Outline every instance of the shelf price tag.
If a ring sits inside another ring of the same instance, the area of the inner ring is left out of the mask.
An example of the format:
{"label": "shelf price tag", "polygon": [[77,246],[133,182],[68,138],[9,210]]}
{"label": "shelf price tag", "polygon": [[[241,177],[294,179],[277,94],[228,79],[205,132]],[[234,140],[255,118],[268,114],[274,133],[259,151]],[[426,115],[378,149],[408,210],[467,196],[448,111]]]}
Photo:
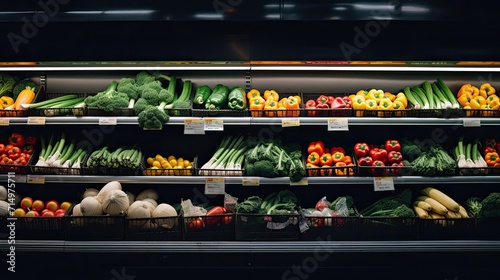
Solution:
{"label": "shelf price tag", "polygon": [[206,178],[205,185],[205,193],[206,195],[213,194],[217,195],[218,194],[225,194],[225,179],[223,178]]}
{"label": "shelf price tag", "polygon": [[8,118],[0,118],[0,126],[9,126],[10,123],[10,119]]}
{"label": "shelf price tag", "polygon": [[45,125],[46,121],[46,117],[28,117],[27,125]]}
{"label": "shelf price tag", "polygon": [[44,184],[45,182],[45,176],[43,175],[32,175],[28,174],[27,177],[27,183],[30,184]]}
{"label": "shelf price tag", "polygon": [[260,184],[260,178],[258,177],[243,177],[242,180],[242,185],[245,186],[259,186]]}
{"label": "shelf price tag", "polygon": [[283,118],[282,121],[282,127],[293,127],[300,126],[300,119],[296,118]]}
{"label": "shelf price tag", "polygon": [[328,131],[347,131],[349,130],[348,123],[348,119],[346,118],[329,118],[328,121]]}
{"label": "shelf price tag", "polygon": [[99,125],[117,125],[117,119],[115,118],[99,118]]}
{"label": "shelf price tag", "polygon": [[204,118],[204,130],[207,131],[223,131],[224,129],[223,119],[211,118]]}
{"label": "shelf price tag", "polygon": [[26,183],[27,181],[27,175],[16,174],[13,179],[15,182],[16,183]]}
{"label": "shelf price tag", "polygon": [[202,118],[186,118],[184,121],[184,134],[205,134],[205,126],[204,122]]}
{"label": "shelf price tag", "polygon": [[374,182],[374,191],[391,191],[395,190],[394,186],[394,182],[392,177],[375,177],[373,178]]}
{"label": "shelf price tag", "polygon": [[290,180],[290,186],[307,186],[308,184],[308,180],[307,178],[303,178],[303,179],[297,182],[291,182]]}
{"label": "shelf price tag", "polygon": [[468,119],[464,118],[463,121],[463,126],[466,127],[479,127],[481,126],[480,119]]}

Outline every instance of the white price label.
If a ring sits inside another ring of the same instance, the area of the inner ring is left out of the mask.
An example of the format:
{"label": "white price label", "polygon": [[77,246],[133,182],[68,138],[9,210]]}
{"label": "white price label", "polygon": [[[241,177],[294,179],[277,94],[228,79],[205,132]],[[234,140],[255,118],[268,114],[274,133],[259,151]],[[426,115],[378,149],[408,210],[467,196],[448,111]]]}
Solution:
{"label": "white price label", "polygon": [[186,118],[184,121],[184,134],[205,134],[205,127],[204,122],[202,118]]}
{"label": "white price label", "polygon": [[27,183],[30,184],[44,184],[45,182],[45,176],[43,175],[27,175]]}
{"label": "white price label", "polygon": [[216,194],[214,195],[221,194],[225,194],[225,179],[223,178],[206,178],[205,187],[205,194],[209,195],[210,194]]}
{"label": "white price label", "polygon": [[296,118],[283,118],[282,121],[282,127],[293,127],[300,126],[300,119]]}
{"label": "white price label", "polygon": [[9,126],[10,124],[10,119],[8,118],[0,118],[0,126]]}
{"label": "white price label", "polygon": [[463,126],[466,127],[480,127],[481,125],[480,120],[478,119],[463,119]]}
{"label": "white price label", "polygon": [[44,117],[28,117],[27,125],[45,125],[46,121],[46,118]]}
{"label": "white price label", "polygon": [[290,186],[307,186],[308,184],[308,180],[307,178],[303,178],[303,179],[297,182],[290,182]]}
{"label": "white price label", "polygon": [[329,118],[328,121],[328,131],[347,131],[349,130],[348,123],[348,119],[346,118]]}
{"label": "white price label", "polygon": [[391,191],[395,190],[394,186],[394,182],[392,177],[374,177],[374,191]]}
{"label": "white price label", "polygon": [[99,118],[99,125],[116,125],[117,123],[117,119],[115,118]]}
{"label": "white price label", "polygon": [[243,177],[242,180],[242,185],[245,186],[259,186],[260,184],[260,178],[258,177]]}
{"label": "white price label", "polygon": [[27,181],[27,175],[16,174],[13,179],[14,179],[15,183],[26,183]]}
{"label": "white price label", "polygon": [[223,119],[211,118],[204,118],[204,130],[207,131],[222,131],[224,130],[224,126]]}

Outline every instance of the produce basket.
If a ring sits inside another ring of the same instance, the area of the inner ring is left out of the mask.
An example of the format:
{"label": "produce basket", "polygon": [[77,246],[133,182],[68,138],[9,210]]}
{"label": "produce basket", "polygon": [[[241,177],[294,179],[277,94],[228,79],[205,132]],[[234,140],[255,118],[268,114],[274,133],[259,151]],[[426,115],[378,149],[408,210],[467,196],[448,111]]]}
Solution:
{"label": "produce basket", "polygon": [[363,110],[353,109],[353,115],[357,117],[410,117],[413,110],[413,108],[409,107],[402,110],[369,110],[367,109]]}
{"label": "produce basket", "polygon": [[300,107],[296,109],[276,110],[263,110],[265,109],[259,110],[249,109],[249,116],[254,117],[289,117],[293,118],[302,116],[302,111],[304,108],[303,97],[301,93],[297,94],[292,94],[288,93],[290,94],[280,94],[280,99],[286,97],[294,96],[298,96],[300,100],[299,106]]}
{"label": "produce basket", "polygon": [[[125,240],[125,216],[71,216],[69,215],[65,217],[66,240],[97,240],[101,241],[116,240]],[[71,214],[71,211],[67,212]]]}
{"label": "produce basket", "polygon": [[[308,100],[315,100],[322,94],[302,94],[304,108],[301,108],[301,116],[304,117],[352,117],[353,111],[351,107],[347,108],[307,108],[306,104]],[[335,97],[343,97],[339,96],[329,95]]]}
{"label": "produce basket", "polygon": [[319,241],[334,240],[358,240],[359,220],[359,213],[354,216],[340,217],[330,217],[322,216],[318,217],[312,216],[304,216],[306,224],[307,222],[308,229],[300,234],[300,240],[315,240]]}
{"label": "produce basket", "polygon": [[355,175],[357,170],[357,166],[353,163],[353,165],[342,166],[320,167],[315,167],[311,168],[306,166],[306,176],[311,177],[320,177],[331,176],[350,177]]}
{"label": "produce basket", "polygon": [[411,240],[418,240],[418,217],[407,218],[385,217],[359,217],[359,240],[404,240],[402,241]]}
{"label": "produce basket", "polygon": [[235,232],[234,228],[235,224],[234,213],[228,213],[224,214],[216,214],[208,216],[183,216],[183,240],[200,240],[223,241],[230,241],[235,239]]}
{"label": "produce basket", "polygon": [[167,240],[182,240],[182,232],[181,227],[182,223],[180,215],[172,217],[140,218],[131,219],[133,218],[125,218],[125,240],[156,240],[160,241]]}
{"label": "produce basket", "polygon": [[460,111],[460,116],[467,117],[487,117],[496,118],[500,117],[500,110],[493,110],[475,109],[462,109],[461,113]]}
{"label": "produce basket", "polygon": [[[85,107],[73,108],[67,107],[69,108],[32,108],[28,109],[28,115],[33,116],[43,116],[47,117],[58,116],[84,116],[88,115],[86,105]],[[40,93],[40,97],[38,102],[60,97],[69,94],[67,93]],[[76,95],[77,98],[84,98],[89,95],[85,93],[70,93]]]}
{"label": "produce basket", "polygon": [[258,214],[244,213],[246,214],[238,213],[236,215],[236,240],[246,240],[250,241],[255,240],[261,240],[263,241],[268,240],[272,241],[283,240],[299,240],[300,231],[299,230],[299,214],[275,215]]}
{"label": "produce basket", "polygon": [[[412,167],[410,166],[364,166],[357,163],[357,170],[356,174],[360,176],[380,177],[387,176],[407,176],[412,175]],[[355,162],[358,163],[358,158],[353,151],[354,158],[353,156]]]}
{"label": "produce basket", "polygon": [[107,111],[99,108],[93,107],[87,107],[87,111],[89,116],[134,116],[135,114],[134,110],[130,108],[116,108],[111,111]]}
{"label": "produce basket", "polygon": [[[105,175],[128,176],[137,176],[141,174],[142,168],[140,164],[137,168],[128,167],[122,166],[124,167],[119,167],[97,166],[88,166],[88,160],[91,154],[90,152],[88,156],[85,159],[82,169],[83,175]],[[141,164],[144,160],[144,158],[141,151]],[[110,151],[114,151],[114,149],[110,149]],[[123,148],[126,149],[133,149],[131,148]]]}
{"label": "produce basket", "polygon": [[461,167],[457,168],[457,173],[458,175],[467,176],[476,176],[495,175],[499,175],[500,173],[500,168],[498,167],[489,166],[487,167]]}
{"label": "produce basket", "polygon": [[[0,117],[25,117],[29,116],[29,110],[25,109],[21,109],[23,110],[0,110]],[[45,88],[42,86],[38,86],[39,89],[38,90],[35,94],[35,98],[33,99],[32,103],[35,103],[41,101],[42,99],[40,95],[42,95],[44,91]]]}
{"label": "produce basket", "polygon": [[454,118],[463,117],[464,115],[463,109],[457,108],[450,108],[448,109],[413,109],[412,111],[412,115],[413,117],[426,118]]}
{"label": "produce basket", "polygon": [[476,223],[476,219],[472,218],[452,219],[443,218],[445,219],[419,219],[419,240],[450,240],[473,239],[477,239]]}
{"label": "produce basket", "polygon": [[63,216],[59,217],[17,217],[15,221],[15,235],[16,239],[37,240],[64,240],[65,236],[65,226],[64,217]]}
{"label": "produce basket", "polygon": [[192,162],[193,164],[192,168],[151,168],[145,167],[149,165],[146,161],[143,162],[142,173],[142,175],[147,176],[191,176],[195,175],[195,173],[197,165],[197,157],[195,157]]}
{"label": "produce basket", "polygon": [[201,176],[216,176],[220,177],[239,176],[243,176],[245,173],[244,162],[243,165],[242,169],[236,169],[232,170],[228,169],[203,169],[200,167],[196,166],[195,171],[196,169],[196,175]]}
{"label": "produce basket", "polygon": [[193,107],[191,111],[192,112],[192,116],[197,117],[245,117],[249,115],[248,110],[243,110],[223,109],[213,110],[197,108]]}
{"label": "produce basket", "polygon": [[478,218],[475,218],[476,222],[475,234],[476,234],[478,240],[500,240],[500,217],[482,217]]}
{"label": "produce basket", "polygon": [[25,165],[5,164],[0,164],[0,174],[6,174],[10,172],[12,172],[16,174],[17,175],[25,175],[29,173],[30,173],[30,166],[34,160],[34,156],[31,156]]}

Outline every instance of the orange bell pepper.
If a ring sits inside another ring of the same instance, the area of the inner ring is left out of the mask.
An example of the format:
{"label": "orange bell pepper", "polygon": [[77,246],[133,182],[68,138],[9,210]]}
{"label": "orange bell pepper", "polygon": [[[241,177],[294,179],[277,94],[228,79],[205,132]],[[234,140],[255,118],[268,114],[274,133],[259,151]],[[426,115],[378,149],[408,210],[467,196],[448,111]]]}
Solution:
{"label": "orange bell pepper", "polygon": [[318,165],[320,162],[320,156],[317,152],[313,152],[309,154],[307,158],[307,163],[313,164],[314,165]]}
{"label": "orange bell pepper", "polygon": [[481,93],[479,94],[486,98],[488,97],[486,96],[494,95],[496,93],[496,89],[489,83],[483,83],[480,87],[479,92]]}
{"label": "orange bell pepper", "polygon": [[459,90],[457,94],[457,98],[460,98],[462,95],[467,94],[471,97],[471,98],[476,96],[479,95],[479,89],[476,87],[470,84],[464,84]]}
{"label": "orange bell pepper", "polygon": [[320,165],[323,166],[331,166],[333,163],[332,155],[329,153],[323,153],[320,158]]}
{"label": "orange bell pepper", "polygon": [[471,98],[472,98],[469,93],[462,93],[457,99],[458,102],[464,107],[469,106],[470,104]]}
{"label": "orange bell pepper", "polygon": [[346,175],[346,168],[342,168],[348,165],[344,162],[336,162],[335,167],[335,175],[339,176],[343,176]]}
{"label": "orange bell pepper", "polygon": [[344,157],[344,161],[346,164],[350,164],[354,162],[352,162],[352,157],[348,155],[345,155]]}
{"label": "orange bell pepper", "polygon": [[333,175],[333,171],[332,166],[328,165],[324,165],[322,166],[321,167],[320,172],[321,176],[331,176]]}
{"label": "orange bell pepper", "polygon": [[288,110],[290,110],[290,112],[287,112],[287,116],[289,116],[298,117],[300,114],[300,103],[297,98],[293,96],[289,96],[284,102],[284,107]]}
{"label": "orange bell pepper", "polygon": [[317,176],[318,174],[318,170],[319,166],[318,166],[310,163],[306,163],[306,168],[308,177],[309,176]]}
{"label": "orange bell pepper", "polygon": [[344,163],[345,159],[345,157],[344,153],[343,153],[339,151],[336,152],[332,154],[332,159],[333,163],[341,162]]}
{"label": "orange bell pepper", "polygon": [[487,152],[484,158],[488,166],[495,166],[495,164],[500,163],[500,158],[498,153],[496,152],[489,152],[488,154]]}

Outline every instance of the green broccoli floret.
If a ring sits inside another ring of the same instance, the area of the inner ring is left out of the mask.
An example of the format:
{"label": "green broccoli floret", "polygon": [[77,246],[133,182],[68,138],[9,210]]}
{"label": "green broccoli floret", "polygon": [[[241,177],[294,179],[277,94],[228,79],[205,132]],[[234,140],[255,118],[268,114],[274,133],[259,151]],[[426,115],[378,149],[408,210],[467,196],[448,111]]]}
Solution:
{"label": "green broccoli floret", "polygon": [[415,217],[415,214],[412,209],[407,206],[403,204],[401,204],[394,209],[380,210],[372,213],[368,216],[380,216],[389,217],[408,218]]}
{"label": "green broccoli floret", "polygon": [[149,105],[149,106],[145,108],[142,112],[139,113],[138,118],[138,123],[141,128],[146,129],[155,129],[160,130],[163,128],[163,124],[169,120],[169,115],[164,112],[166,111],[160,110],[155,106]]}
{"label": "green broccoli floret", "polygon": [[12,91],[12,97],[15,101],[16,100],[20,92],[29,87],[35,92],[37,91],[38,87],[38,85],[34,82],[30,80],[22,80],[18,82],[17,82],[14,87]]}
{"label": "green broccoli floret", "polygon": [[481,201],[482,206],[479,213],[479,217],[500,217],[500,193],[498,192],[492,192],[485,198]]}
{"label": "green broccoli floret", "polygon": [[133,108],[136,116],[138,116],[140,112],[141,112],[146,108],[149,106],[152,106],[143,98],[139,98],[135,103]]}
{"label": "green broccoli floret", "polygon": [[145,71],[140,71],[142,72],[137,73],[135,79],[136,84],[139,86],[141,86],[150,82],[152,82],[156,80],[156,78],[152,75]]}
{"label": "green broccoli floret", "polygon": [[129,99],[129,103],[128,108],[132,109],[136,101],[140,96],[139,91],[139,89],[134,79],[130,78],[122,78],[119,82],[117,86],[117,91],[127,94],[127,95]]}
{"label": "green broccoli floret", "polygon": [[158,107],[160,109],[164,109],[166,105],[173,102],[174,98],[174,94],[166,89],[161,89],[158,94],[159,103],[160,103]]}
{"label": "green broccoli floret", "polygon": [[114,80],[107,88],[104,92],[100,92],[93,96],[89,96],[84,99],[85,104],[89,107],[95,107],[101,109],[105,111],[112,111],[118,108],[127,108],[129,104],[129,99],[126,93],[122,93],[117,91],[117,87],[118,83]]}
{"label": "green broccoli floret", "polygon": [[12,96],[12,92],[17,81],[17,77],[10,75],[2,73],[0,73],[0,96],[4,96],[4,95],[8,96]]}
{"label": "green broccoli floret", "polygon": [[304,176],[306,176],[306,172],[305,167],[302,160],[301,152],[300,150],[296,150],[289,153],[289,157],[291,158],[288,176],[289,176],[291,182],[298,182],[303,179]]}
{"label": "green broccoli floret", "polygon": [[470,197],[466,200],[465,204],[465,208],[468,214],[469,214],[473,217],[479,217],[480,211],[482,207],[482,202],[481,198],[477,197]]}
{"label": "green broccoli floret", "polygon": [[251,165],[253,166],[246,166],[246,169],[251,168],[250,173],[250,174],[254,174],[251,176],[270,177],[275,177],[274,172],[275,174],[274,167],[274,163],[268,160],[258,160]]}

